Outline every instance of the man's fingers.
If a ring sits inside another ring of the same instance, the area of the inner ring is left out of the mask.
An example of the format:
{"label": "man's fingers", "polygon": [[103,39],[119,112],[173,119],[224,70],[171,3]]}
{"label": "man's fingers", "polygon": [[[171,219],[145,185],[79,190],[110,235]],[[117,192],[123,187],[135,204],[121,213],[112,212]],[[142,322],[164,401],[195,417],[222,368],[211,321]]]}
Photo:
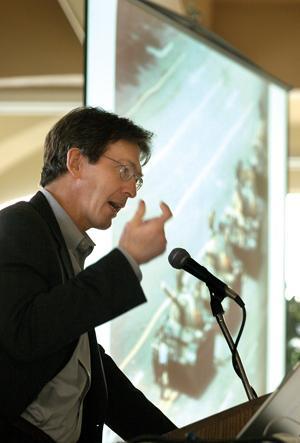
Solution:
{"label": "man's fingers", "polygon": [[138,223],[142,221],[145,214],[146,208],[145,202],[142,200],[140,200],[139,203],[138,207],[131,221],[133,223]]}
{"label": "man's fingers", "polygon": [[162,211],[162,215],[160,217],[163,222],[165,222],[173,216],[172,212],[168,205],[166,203],[162,202],[160,202],[160,207]]}
{"label": "man's fingers", "polygon": [[[151,221],[151,219],[147,221],[143,220],[144,216],[145,216],[146,208],[145,202],[142,200],[140,200],[138,207],[131,221],[132,224],[139,224],[142,222],[146,223]],[[162,213],[158,218],[160,220],[164,223],[169,219],[172,217],[172,213],[169,207],[166,203],[162,202],[161,201],[160,206]]]}

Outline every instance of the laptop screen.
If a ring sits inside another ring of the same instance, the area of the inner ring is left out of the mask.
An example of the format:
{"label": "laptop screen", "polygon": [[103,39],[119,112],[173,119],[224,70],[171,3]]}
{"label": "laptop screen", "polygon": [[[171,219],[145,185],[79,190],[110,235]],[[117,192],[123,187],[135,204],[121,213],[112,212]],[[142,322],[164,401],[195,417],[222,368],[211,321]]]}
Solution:
{"label": "laptop screen", "polygon": [[273,393],[263,404],[239,433],[236,439],[256,438],[269,437],[277,433],[286,433],[298,437],[300,436],[300,361],[286,376],[280,385]]}

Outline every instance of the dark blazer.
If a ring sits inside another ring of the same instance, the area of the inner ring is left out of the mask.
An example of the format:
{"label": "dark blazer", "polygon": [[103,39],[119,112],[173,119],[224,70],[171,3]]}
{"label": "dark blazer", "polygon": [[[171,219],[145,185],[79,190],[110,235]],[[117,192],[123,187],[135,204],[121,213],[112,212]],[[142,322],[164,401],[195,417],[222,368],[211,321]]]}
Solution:
{"label": "dark blazer", "polygon": [[176,427],[150,402],[130,382],[96,341],[94,328],[142,303],[146,300],[135,273],[122,253],[116,249],[75,276],[67,249],[55,216],[42,193],[38,192],[30,202],[21,202],[4,209],[0,213],[0,415],[4,421],[14,422],[49,381],[63,368],[70,358],[81,334],[88,331],[91,351],[92,385],[84,401],[83,422],[80,442],[99,442],[102,434],[102,429],[104,422],[124,439],[147,433],[162,434]]}

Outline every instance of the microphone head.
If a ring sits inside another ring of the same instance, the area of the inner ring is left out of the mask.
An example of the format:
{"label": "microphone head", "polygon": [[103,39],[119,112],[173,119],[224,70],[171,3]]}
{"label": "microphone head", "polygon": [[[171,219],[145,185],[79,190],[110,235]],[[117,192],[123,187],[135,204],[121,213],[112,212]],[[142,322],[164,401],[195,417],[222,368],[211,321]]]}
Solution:
{"label": "microphone head", "polygon": [[174,248],[170,253],[168,257],[168,260],[171,266],[177,269],[181,269],[185,266],[186,260],[190,258],[190,254],[184,249],[182,248]]}

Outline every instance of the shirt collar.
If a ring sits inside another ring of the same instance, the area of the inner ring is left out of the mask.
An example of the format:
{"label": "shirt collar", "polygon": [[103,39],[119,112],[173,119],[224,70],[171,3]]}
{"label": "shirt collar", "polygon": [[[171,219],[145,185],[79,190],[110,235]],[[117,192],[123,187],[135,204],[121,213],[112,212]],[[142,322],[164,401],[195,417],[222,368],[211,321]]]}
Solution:
{"label": "shirt collar", "polygon": [[43,194],[47,200],[50,206],[53,211],[58,223],[65,241],[67,248],[73,252],[78,252],[78,248],[80,248],[80,253],[84,255],[85,257],[91,253],[95,245],[93,241],[86,233],[82,233],[75,224],[74,222],[62,206],[58,202],[50,192],[44,188],[39,189]]}

